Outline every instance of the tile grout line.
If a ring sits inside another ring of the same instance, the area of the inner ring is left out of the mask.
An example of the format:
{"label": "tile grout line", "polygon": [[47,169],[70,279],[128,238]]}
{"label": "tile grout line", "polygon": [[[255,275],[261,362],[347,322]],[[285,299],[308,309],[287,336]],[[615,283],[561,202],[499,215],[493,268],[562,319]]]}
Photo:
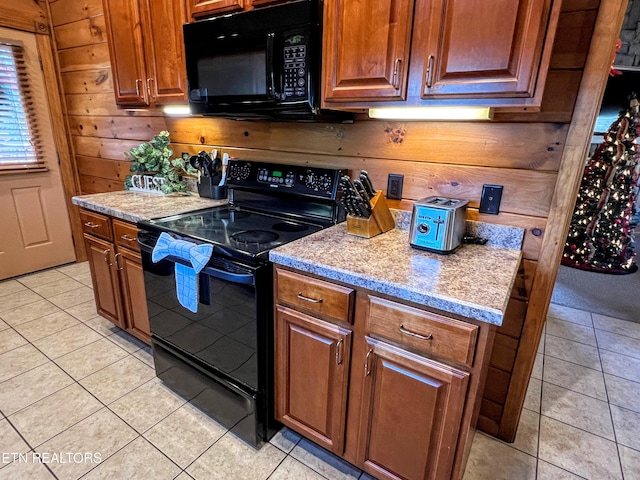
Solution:
{"label": "tile grout line", "polygon": [[608,388],[605,375],[601,357],[600,352],[600,348],[598,339],[596,334],[596,340],[598,356],[601,364],[601,368],[603,368],[603,381],[605,385],[605,393],[607,397],[607,401],[609,416],[611,422],[617,455],[618,457],[618,463],[623,480],[624,480],[624,471],[620,452],[620,448],[617,437],[616,426],[613,417],[611,405],[611,401],[609,395]]}

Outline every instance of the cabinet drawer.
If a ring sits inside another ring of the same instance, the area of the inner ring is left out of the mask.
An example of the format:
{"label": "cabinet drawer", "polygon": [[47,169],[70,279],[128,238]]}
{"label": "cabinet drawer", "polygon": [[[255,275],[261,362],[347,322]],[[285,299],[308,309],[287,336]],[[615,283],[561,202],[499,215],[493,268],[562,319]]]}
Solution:
{"label": "cabinet drawer", "polygon": [[276,268],[277,297],[279,301],[292,305],[306,311],[327,316],[340,321],[350,322],[355,293],[353,289],[332,284],[324,281],[282,270]]}
{"label": "cabinet drawer", "polygon": [[452,319],[380,298],[369,296],[369,312],[367,320],[367,332],[391,340],[418,352],[452,360],[470,366],[472,365],[477,337],[478,327],[472,324]]}
{"label": "cabinet drawer", "polygon": [[114,219],[113,224],[114,239],[116,244],[130,249],[139,252],[139,247],[137,239],[138,230],[135,225],[127,223]]}
{"label": "cabinet drawer", "polygon": [[110,223],[110,219],[108,216],[84,210],[80,210],[80,216],[84,232],[110,241],[112,240],[112,235]]}

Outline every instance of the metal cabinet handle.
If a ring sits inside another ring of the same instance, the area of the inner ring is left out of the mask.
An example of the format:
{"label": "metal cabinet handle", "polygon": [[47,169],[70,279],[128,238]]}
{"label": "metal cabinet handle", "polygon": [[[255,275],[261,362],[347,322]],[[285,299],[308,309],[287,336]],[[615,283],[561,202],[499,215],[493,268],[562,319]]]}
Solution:
{"label": "metal cabinet handle", "polygon": [[429,55],[428,59],[426,75],[426,87],[431,89],[432,85],[433,69],[434,57],[433,55]]}
{"label": "metal cabinet handle", "polygon": [[142,79],[137,79],[135,80],[136,96],[141,97],[140,90],[139,82],[142,82]]}
{"label": "metal cabinet handle", "polygon": [[342,358],[342,349],[344,342],[342,338],[337,342],[336,347],[336,364],[338,365],[342,364],[343,359]]}
{"label": "metal cabinet handle", "polygon": [[322,303],[323,301],[323,299],[315,299],[305,296],[300,292],[297,295],[299,299],[312,303]]}
{"label": "metal cabinet handle", "polygon": [[434,339],[432,334],[424,335],[419,334],[406,329],[405,329],[403,324],[401,324],[399,328],[400,332],[404,334],[408,335],[424,340],[430,340]]}
{"label": "metal cabinet handle", "polygon": [[156,97],[152,93],[151,85],[151,81],[156,81],[152,78],[147,78],[147,89],[149,97],[149,98],[154,100],[155,102]]}
{"label": "metal cabinet handle", "polygon": [[121,253],[117,253],[114,257],[115,264],[116,266],[116,270],[120,271],[122,268],[119,263],[118,258],[120,255],[121,257]]}
{"label": "metal cabinet handle", "polygon": [[89,222],[84,223],[85,226],[91,228],[98,228],[102,225],[97,224],[93,224],[95,223],[89,221]]}
{"label": "metal cabinet handle", "polygon": [[395,61],[393,73],[393,85],[396,90],[400,90],[400,65],[403,59],[399,58],[398,57]]}
{"label": "metal cabinet handle", "polygon": [[129,242],[133,242],[137,241],[137,237],[131,237],[126,234],[125,234],[121,236],[121,240],[122,239]]}
{"label": "metal cabinet handle", "polygon": [[109,257],[110,249],[107,249],[103,251],[103,256],[105,261],[109,267],[113,266],[113,265],[110,261]]}
{"label": "metal cabinet handle", "polygon": [[373,352],[373,349],[369,349],[368,353],[366,354],[365,363],[365,376],[369,376],[371,373],[369,362],[370,357]]}

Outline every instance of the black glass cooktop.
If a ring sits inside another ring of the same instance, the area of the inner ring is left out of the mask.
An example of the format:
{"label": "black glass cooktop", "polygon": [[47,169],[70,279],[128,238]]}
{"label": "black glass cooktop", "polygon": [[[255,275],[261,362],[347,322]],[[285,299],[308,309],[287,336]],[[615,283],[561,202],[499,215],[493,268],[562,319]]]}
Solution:
{"label": "black glass cooktop", "polygon": [[266,252],[273,248],[321,230],[320,226],[296,220],[284,219],[282,217],[242,210],[233,206],[223,206],[210,209],[198,211],[150,221],[150,224],[168,232],[173,232],[181,236],[189,237],[246,253],[252,256],[257,256]]}

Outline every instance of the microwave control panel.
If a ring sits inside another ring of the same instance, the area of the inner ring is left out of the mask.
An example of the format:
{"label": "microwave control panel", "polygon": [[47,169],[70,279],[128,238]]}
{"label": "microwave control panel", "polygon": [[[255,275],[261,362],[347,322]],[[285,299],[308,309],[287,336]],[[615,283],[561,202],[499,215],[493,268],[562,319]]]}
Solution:
{"label": "microwave control panel", "polygon": [[307,98],[307,71],[308,60],[307,56],[308,48],[304,35],[293,35],[285,39],[284,52],[284,93],[285,99],[290,100],[303,99]]}

